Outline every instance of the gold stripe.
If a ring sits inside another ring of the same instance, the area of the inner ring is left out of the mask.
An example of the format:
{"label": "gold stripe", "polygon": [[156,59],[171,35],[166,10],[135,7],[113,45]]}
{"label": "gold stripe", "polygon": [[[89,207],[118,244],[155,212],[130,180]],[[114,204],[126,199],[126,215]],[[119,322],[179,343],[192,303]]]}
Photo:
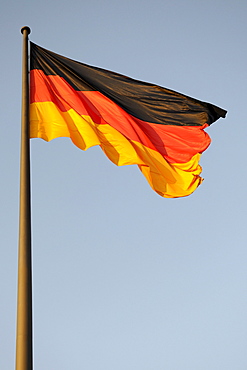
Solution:
{"label": "gold stripe", "polygon": [[96,145],[100,145],[102,149],[110,160],[118,166],[134,164],[137,164],[153,189],[162,196],[170,198],[186,196],[192,193],[203,180],[200,178],[201,168],[199,164],[200,154],[196,154],[188,163],[177,163],[169,164],[159,152],[149,148],[138,142],[129,140],[115,129],[107,124],[95,124],[89,116],[84,115],[80,115],[72,109],[66,112],[61,112],[55,104],[51,102],[43,102],[41,103],[32,103],[30,107],[30,138],[41,138],[47,141],[60,137],[69,137],[75,145],[84,150]]}

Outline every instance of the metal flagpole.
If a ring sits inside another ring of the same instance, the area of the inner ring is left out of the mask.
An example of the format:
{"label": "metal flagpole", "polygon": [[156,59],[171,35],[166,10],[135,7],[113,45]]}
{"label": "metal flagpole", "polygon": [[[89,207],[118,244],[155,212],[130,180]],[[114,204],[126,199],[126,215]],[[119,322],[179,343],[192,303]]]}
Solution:
{"label": "metal flagpole", "polygon": [[29,132],[29,87],[28,64],[28,36],[31,31],[29,27],[25,26],[21,30],[23,37],[22,76],[22,116],[20,166],[20,199],[19,222],[19,240],[18,263],[18,288],[17,311],[16,355],[16,370],[33,370],[32,340],[32,273],[31,250],[31,226],[30,171],[30,155]]}

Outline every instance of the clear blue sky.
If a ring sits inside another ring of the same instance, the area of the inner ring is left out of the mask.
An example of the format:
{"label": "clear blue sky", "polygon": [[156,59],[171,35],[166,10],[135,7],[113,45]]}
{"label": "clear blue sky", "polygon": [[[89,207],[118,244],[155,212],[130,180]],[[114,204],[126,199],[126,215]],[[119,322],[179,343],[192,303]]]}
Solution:
{"label": "clear blue sky", "polygon": [[219,120],[207,130],[212,139],[212,144],[202,157],[204,182],[193,195],[181,199],[163,199],[152,190],[136,166],[115,167],[96,146],[85,152],[81,151],[67,139],[58,139],[48,143],[37,139],[31,141],[32,173],[34,343],[34,369],[40,370],[247,370],[247,313],[246,186],[246,115],[247,77],[246,24],[247,4],[246,0],[173,0],[128,0],[120,2],[116,0],[22,1],[5,0],[1,5],[0,39],[1,43],[1,133],[0,138],[1,164],[0,303],[0,369],[14,369],[16,322],[20,127],[22,26],[27,25],[32,29],[30,39],[41,46],[76,60],[122,73],[131,77],[158,84],[211,103],[228,110],[227,118]]}

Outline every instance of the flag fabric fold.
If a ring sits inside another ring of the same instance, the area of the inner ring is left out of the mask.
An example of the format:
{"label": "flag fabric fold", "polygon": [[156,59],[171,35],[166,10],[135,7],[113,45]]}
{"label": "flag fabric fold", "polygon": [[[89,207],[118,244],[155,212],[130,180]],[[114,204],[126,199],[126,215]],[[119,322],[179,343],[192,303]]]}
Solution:
{"label": "flag fabric fold", "polygon": [[162,87],[130,78],[117,73],[80,63],[49,51],[31,42],[30,69],[30,138],[41,138],[47,141],[60,137],[69,137],[76,146],[83,150],[98,144],[110,160],[118,166],[137,164],[152,188],[160,195],[167,198],[182,197],[191,194],[202,182],[200,175],[202,169],[199,164],[201,154],[210,145],[210,139],[204,129],[221,117],[225,117],[226,111],[209,103],[202,102],[198,100]]}

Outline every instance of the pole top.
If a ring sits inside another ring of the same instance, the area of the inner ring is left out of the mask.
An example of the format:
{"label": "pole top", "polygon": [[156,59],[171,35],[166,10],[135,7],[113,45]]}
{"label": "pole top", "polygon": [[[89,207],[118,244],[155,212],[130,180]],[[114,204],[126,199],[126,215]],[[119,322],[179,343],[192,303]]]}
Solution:
{"label": "pole top", "polygon": [[21,28],[21,32],[23,35],[24,31],[27,31],[27,34],[30,34],[31,33],[31,29],[27,26],[25,26]]}

